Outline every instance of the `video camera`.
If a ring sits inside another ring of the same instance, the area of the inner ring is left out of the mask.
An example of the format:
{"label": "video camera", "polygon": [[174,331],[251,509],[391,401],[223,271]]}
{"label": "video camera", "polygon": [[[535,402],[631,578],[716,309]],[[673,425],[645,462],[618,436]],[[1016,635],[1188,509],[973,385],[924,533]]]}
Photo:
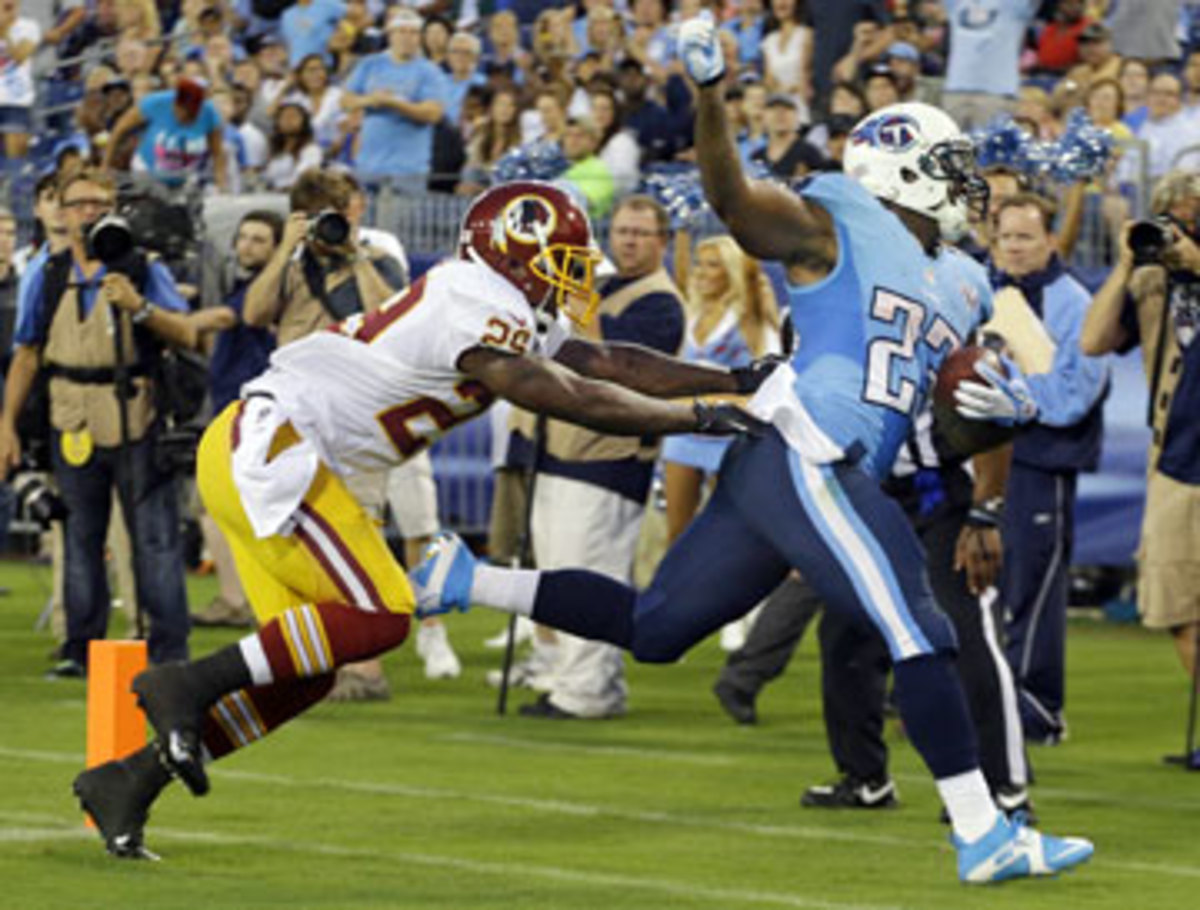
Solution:
{"label": "video camera", "polygon": [[1154,218],[1135,222],[1130,228],[1127,243],[1133,258],[1133,265],[1137,267],[1163,263],[1163,258],[1176,239],[1173,230],[1173,221],[1167,216],[1159,216]]}

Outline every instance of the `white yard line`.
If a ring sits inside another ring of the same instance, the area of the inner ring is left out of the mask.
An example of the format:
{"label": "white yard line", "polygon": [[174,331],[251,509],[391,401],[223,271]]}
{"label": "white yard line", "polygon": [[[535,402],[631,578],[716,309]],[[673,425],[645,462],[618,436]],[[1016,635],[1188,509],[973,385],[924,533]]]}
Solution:
{"label": "white yard line", "polygon": [[[332,789],[356,793],[439,801],[467,802],[579,817],[601,817],[643,824],[651,823],[707,831],[743,834],[763,837],[829,841],[912,849],[950,851],[950,847],[932,838],[879,835],[848,831],[830,827],[762,824],[732,821],[667,812],[628,810],[617,806],[520,797],[503,794],[424,787],[386,782],[325,777],[296,777],[213,767],[213,776],[219,780],[237,781],[291,789]],[[1189,879],[1200,879],[1200,868],[1173,864],[1115,860],[1105,853],[1102,844],[1099,862],[1106,868],[1141,874],[1161,875]],[[81,767],[83,762],[82,754],[13,749],[0,746],[0,759],[36,761]],[[56,818],[0,812],[0,820],[15,821]],[[1103,795],[1092,794],[1095,802],[1105,802]],[[159,836],[161,829],[153,827],[154,836]],[[194,839],[210,835],[190,834]],[[218,842],[222,835],[211,835]]]}
{"label": "white yard line", "polygon": [[[625,895],[621,903],[629,904],[631,890],[694,900],[706,900],[727,906],[756,905],[795,908],[799,910],[903,910],[896,905],[862,904],[823,900],[790,893],[746,889],[712,888],[660,878],[592,872],[556,866],[473,860],[447,855],[356,848],[318,843],[308,839],[281,839],[253,836],[218,835],[155,827],[153,839],[209,843],[224,846],[252,847],[290,853],[380,861],[394,868],[414,865],[512,879],[539,880],[615,890]],[[39,827],[27,825],[0,828],[0,844],[8,843],[95,839],[95,834],[77,826],[43,824]],[[18,819],[29,820],[30,816],[18,813]],[[8,813],[0,813],[0,820],[8,820]],[[44,816],[42,822],[53,822],[53,817]]]}
{"label": "white yard line", "polygon": [[701,754],[690,752],[667,750],[656,750],[631,747],[550,742],[502,736],[462,732],[436,736],[430,738],[436,742],[464,743],[494,745],[521,750],[593,755],[606,758],[615,757],[724,767],[742,763],[735,756],[724,754]]}

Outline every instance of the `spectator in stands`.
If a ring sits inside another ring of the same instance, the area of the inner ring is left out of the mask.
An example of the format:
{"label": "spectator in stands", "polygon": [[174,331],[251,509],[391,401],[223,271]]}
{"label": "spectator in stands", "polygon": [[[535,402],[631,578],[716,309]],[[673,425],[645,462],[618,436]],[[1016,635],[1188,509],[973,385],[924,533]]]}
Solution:
{"label": "spectator in stands", "polygon": [[[76,678],[86,676],[89,641],[105,638],[110,602],[105,563],[105,540],[115,488],[130,528],[137,571],[137,601],[149,614],[149,657],[154,662],[187,659],[188,622],[175,477],[161,468],[154,456],[161,425],[156,416],[153,382],[145,375],[135,378],[126,423],[119,419],[113,367],[117,364],[112,324],[118,326],[126,351],[140,351],[139,361],[160,343],[194,347],[196,334],[183,314],[188,310],[165,266],[150,261],[141,288],[127,275],[109,270],[90,254],[86,236],[91,226],[115,208],[116,194],[112,178],[100,171],[84,167],[64,176],[59,190],[69,236],[69,248],[46,259],[23,283],[15,338],[16,346],[8,376],[0,428],[0,480],[18,465],[23,441],[17,437],[16,422],[40,368],[53,369],[49,390],[53,471],[66,506],[64,597],[68,634],[53,676]],[[120,458],[129,458],[130,471],[116,469]]]}
{"label": "spectator in stands", "polygon": [[533,107],[530,113],[528,132],[525,123],[525,117],[522,115],[522,136],[525,141],[533,140],[545,142],[561,143],[566,128],[567,118],[565,99],[567,95],[567,87],[560,84],[553,84],[542,88],[535,97]]}
{"label": "spectator in stands", "polygon": [[401,178],[401,187],[422,190],[431,164],[434,125],[442,119],[449,81],[440,68],[420,56],[421,17],[411,9],[400,7],[393,10],[387,24],[388,50],[363,59],[349,77],[342,103],[347,111],[364,110],[365,114],[356,163],[358,173],[374,178]]}
{"label": "spectator in stands", "polygon": [[[587,567],[622,581],[630,580],[643,509],[650,487],[658,441],[605,435],[549,420],[545,434],[545,449],[538,461],[539,471],[533,495],[532,520],[533,547],[539,569]],[[637,343],[668,354],[678,353],[684,338],[683,300],[663,265],[669,241],[669,218],[662,206],[649,197],[633,195],[619,202],[611,219],[610,256],[618,272],[604,287],[595,325],[602,340]],[[621,654],[614,646],[558,633],[558,653],[546,692],[533,704],[521,707],[521,715],[549,719],[616,717],[626,712],[627,693]],[[514,416],[512,451],[519,461],[531,455],[535,415],[521,411]]]}
{"label": "spectator in stands", "polygon": [[168,186],[178,187],[189,179],[203,180],[210,168],[215,185],[224,192],[229,185],[223,138],[223,123],[202,83],[181,78],[174,89],[151,94],[126,113],[114,127],[104,155],[104,167],[113,167],[113,156],[128,134],[142,131],[133,165],[146,171]]}
{"label": "spectator in stands", "polygon": [[[228,265],[222,269],[219,289],[220,301],[195,313],[190,317],[197,330],[212,341],[209,364],[210,397],[213,414],[217,415],[238,398],[242,384],[265,370],[276,341],[270,329],[246,325],[243,320],[245,295],[250,284],[270,260],[282,237],[283,219],[274,211],[258,210],[247,213],[239,223]],[[207,548],[215,567],[219,592],[203,610],[192,615],[192,625],[247,627],[254,625],[254,618],[238,576],[232,553],[216,522],[204,513],[201,523]]]}
{"label": "spectator in stands", "polygon": [[42,39],[41,29],[35,20],[21,16],[19,0],[0,0],[0,131],[4,138],[4,156],[10,162],[21,162],[28,150],[29,138],[33,130],[33,108],[35,100],[35,89],[32,58]]}
{"label": "spectator in stands", "polygon": [[269,130],[271,120],[268,108],[270,101],[264,98],[263,83],[263,75],[254,57],[248,57],[235,63],[233,73],[233,83],[246,89],[251,99],[247,120],[261,131]]}
{"label": "spectator in stands", "polygon": [[738,48],[736,59],[741,68],[759,72],[762,68],[762,43],[766,21],[763,0],[739,0],[736,4],[736,14],[721,27],[731,32],[737,38]]}
{"label": "spectator in stands", "polygon": [[672,159],[678,149],[684,147],[684,140],[678,133],[669,112],[648,95],[649,82],[640,64],[633,60],[624,60],[619,66],[617,72],[620,93],[623,105],[623,118],[625,125],[633,130],[643,151],[643,165]]}
{"label": "spectator in stands", "polygon": [[288,52],[286,47],[278,37],[270,33],[258,39],[255,45],[253,58],[260,75],[260,87],[257,94],[265,106],[273,102],[287,84],[289,75]]}
{"label": "spectator in stands", "polygon": [[1074,505],[1079,472],[1097,468],[1103,433],[1102,404],[1109,376],[1105,360],[1081,355],[1079,337],[1091,294],[1067,273],[1056,251],[1053,205],[1036,194],[1016,194],[994,207],[991,279],[994,289],[1016,287],[1043,324],[1055,350],[1049,371],[1028,375],[1029,388],[1038,407],[1038,418],[1015,439],[1001,525],[1004,550],[999,590],[1001,605],[1008,618],[1007,655],[1018,686],[1019,709],[1027,741],[1053,746],[1065,738],[1065,648],[1068,571],[1073,543]]}
{"label": "spectator in stands", "polygon": [[238,163],[242,169],[254,172],[259,170],[265,165],[269,152],[269,143],[266,135],[249,119],[253,105],[253,96],[248,88],[235,82],[228,90],[229,104],[229,112],[226,118],[228,127],[233,131],[242,156]]}
{"label": "spectator in stands", "polygon": [[1085,89],[1093,80],[1104,79],[1116,79],[1120,74],[1122,58],[1114,52],[1109,30],[1101,23],[1090,23],[1079,35],[1079,49],[1080,63],[1068,72],[1067,78]]}
{"label": "spectator in stands", "polygon": [[468,90],[473,86],[482,85],[487,81],[479,69],[479,63],[481,52],[481,43],[477,37],[467,32],[455,32],[448,40],[446,59],[449,78],[449,85],[445,105],[445,117],[453,124],[460,123],[463,102]]}
{"label": "spectator in stands", "polygon": [[302,104],[285,102],[277,108],[274,127],[270,138],[269,155],[263,170],[263,177],[268,188],[278,191],[290,188],[300,173],[309,169],[319,167],[322,160],[321,150],[315,139],[308,111]]}
{"label": "spectator in stands", "polygon": [[1000,114],[1013,111],[1019,83],[1019,62],[1024,35],[1039,6],[1039,0],[946,0],[949,15],[950,41],[942,106],[965,130],[984,125]]}
{"label": "spectator in stands", "polygon": [[1200,120],[1200,47],[1191,51],[1187,56],[1183,70],[1184,91],[1183,105],[1185,112],[1195,120]]}
{"label": "spectator in stands", "polygon": [[572,29],[573,10],[569,6],[561,9],[545,9],[538,15],[533,27],[532,34],[533,57],[538,65],[544,66],[556,77],[561,77],[564,68],[569,61],[581,59],[581,55],[575,41]]}
{"label": "spectator in stands", "polygon": [[766,145],[751,155],[751,160],[758,162],[775,176],[787,180],[805,175],[823,167],[824,160],[819,151],[802,137],[799,132],[801,123],[799,104],[791,94],[774,94],[767,99],[765,120],[767,131]]}
{"label": "spectator in stands", "polygon": [[619,198],[634,190],[640,179],[640,164],[641,152],[633,132],[623,126],[618,102],[612,90],[605,88],[597,88],[589,94],[592,118],[599,132],[598,156],[604,163],[613,179],[615,196]]}
{"label": "spectator in stands", "polygon": [[49,254],[66,248],[69,242],[65,221],[59,204],[57,174],[52,171],[40,176],[34,187],[33,215],[35,220],[34,231],[29,243],[14,254],[14,263],[21,274],[40,266]]}
{"label": "spectator in stands", "polygon": [[503,75],[514,84],[519,85],[525,81],[525,71],[529,62],[529,54],[521,47],[518,17],[510,10],[502,10],[492,14],[487,23],[487,49],[483,59],[483,67],[486,75]]}
{"label": "spectator in stands", "polygon": [[491,170],[505,153],[521,144],[521,132],[518,120],[519,113],[518,96],[516,89],[508,89],[495,92],[491,98],[487,115],[474,129],[468,149],[467,161],[457,192],[461,195],[474,195],[491,183]]}
{"label": "spectator in stands", "polygon": [[131,35],[122,35],[118,41],[114,53],[114,63],[116,72],[131,80],[136,75],[153,72],[156,54],[152,53],[146,42]]}
{"label": "spectator in stands", "polygon": [[332,60],[329,45],[347,11],[346,4],[338,0],[298,0],[283,13],[280,22],[280,33],[288,51],[288,66],[294,68],[309,54],[318,54],[328,60]]}
{"label": "spectator in stands", "polygon": [[[816,2],[809,5],[809,14],[813,27],[812,79],[818,102],[823,102],[827,98],[836,78],[833,74],[834,65],[846,55],[852,46],[856,23],[868,20],[878,23],[885,23],[888,18],[888,4],[883,0],[842,0],[836,3]],[[878,49],[871,52],[876,53],[886,47],[887,36],[881,34],[878,39]]]}
{"label": "spectator in stands", "polygon": [[292,72],[286,84],[277,97],[277,101],[267,107],[268,116],[274,117],[279,105],[284,103],[299,104],[308,111],[316,141],[323,149],[331,146],[337,135],[338,123],[344,115],[342,104],[343,90],[340,86],[331,84],[331,71],[321,54],[310,54],[301,60]]}
{"label": "spectator in stands", "polygon": [[872,112],[902,100],[898,81],[890,66],[885,63],[871,66],[863,80],[864,89],[868,110]]}
{"label": "spectator in stands", "polygon": [[1125,110],[1124,121],[1135,134],[1148,115],[1148,94],[1150,82],[1150,69],[1144,61],[1134,58],[1123,58],[1118,80],[1124,93]]}
{"label": "spectator in stands", "polygon": [[594,221],[604,217],[612,206],[615,193],[613,175],[605,163],[597,154],[601,132],[590,118],[574,117],[568,119],[561,145],[569,166],[560,179],[574,187],[578,196],[586,200],[588,213]]}
{"label": "spectator in stands", "polygon": [[917,47],[907,42],[898,42],[890,44],[884,56],[884,58],[896,85],[900,100],[907,101],[916,99],[917,80],[920,75],[920,53]]}
{"label": "spectator in stands", "polygon": [[742,88],[742,98],[740,110],[741,117],[740,126],[737,138],[739,151],[744,163],[748,162],[752,154],[764,147],[767,139],[766,111],[769,94],[764,84],[758,81],[746,83]]}
{"label": "spectator in stands", "polygon": [[668,65],[675,59],[674,42],[666,25],[668,14],[668,0],[632,0],[632,26],[624,42],[623,51],[626,58],[634,59],[641,63],[653,82],[661,85],[666,81]]}
{"label": "spectator in stands", "polygon": [[1036,66],[1038,70],[1050,73],[1064,73],[1080,61],[1080,34],[1092,23],[1085,14],[1085,0],[1059,0],[1054,10],[1052,21],[1043,26],[1038,35]]}
{"label": "spectator in stands", "polygon": [[1157,179],[1171,170],[1189,164],[1196,166],[1200,161],[1200,155],[1194,152],[1179,158],[1183,150],[1200,143],[1200,121],[1193,120],[1182,109],[1183,84],[1177,75],[1169,72],[1159,72],[1151,81],[1148,96],[1148,116],[1136,132],[1137,137],[1150,143],[1148,169],[1151,177]]}
{"label": "spectator in stands", "polygon": [[864,12],[863,18],[854,24],[852,41],[845,55],[838,60],[832,71],[834,79],[844,82],[857,82],[861,74],[874,62],[882,58],[888,45],[889,30],[870,12]]}
{"label": "spectator in stands", "polygon": [[808,117],[808,106],[812,96],[813,31],[805,22],[806,6],[804,0],[770,0],[770,14],[765,27],[762,45],[763,67],[763,80],[770,91],[792,95],[804,107],[800,114],[806,123]]}
{"label": "spectator in stands", "polygon": [[[1117,264],[1093,300],[1081,333],[1082,350],[1091,355],[1128,351],[1140,344],[1151,402],[1150,419],[1153,434],[1149,457],[1149,476],[1139,552],[1138,608],[1146,627],[1169,631],[1188,679],[1194,679],[1200,636],[1200,501],[1200,322],[1200,302],[1196,282],[1200,272],[1200,178],[1196,173],[1179,170],[1167,174],[1155,187],[1151,202],[1152,213],[1169,217],[1176,238],[1158,262],[1137,263],[1129,244],[1129,224],[1122,236]],[[1200,756],[1192,755],[1191,767],[1200,767]]]}
{"label": "spectator in stands", "polygon": [[222,31],[205,39],[204,45],[194,54],[202,60],[204,68],[204,77],[212,89],[226,87],[231,80],[235,53],[234,45],[232,39]]}
{"label": "spectator in stands", "polygon": [[[162,26],[155,0],[120,0],[116,4],[117,25],[121,34],[131,36],[144,41],[156,41],[162,34]],[[201,9],[206,10],[210,7],[206,3]]]}
{"label": "spectator in stands", "polygon": [[429,60],[448,72],[448,45],[453,29],[450,23],[442,16],[434,14],[426,17],[421,30],[421,47],[423,55]]}
{"label": "spectator in stands", "polygon": [[1111,9],[1108,14],[1108,24],[1115,38],[1116,52],[1123,57],[1133,57],[1148,61],[1177,60],[1181,54],[1177,36],[1182,0],[1137,0],[1137,2],[1123,2],[1110,4]]}

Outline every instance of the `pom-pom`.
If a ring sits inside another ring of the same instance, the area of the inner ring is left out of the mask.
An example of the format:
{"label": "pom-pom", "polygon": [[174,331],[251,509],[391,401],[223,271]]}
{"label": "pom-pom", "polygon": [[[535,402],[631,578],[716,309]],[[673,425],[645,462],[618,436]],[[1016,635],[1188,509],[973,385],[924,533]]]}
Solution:
{"label": "pom-pom", "polygon": [[668,211],[673,229],[691,229],[707,218],[711,210],[705,197],[698,168],[691,165],[676,165],[660,164],[650,166],[643,176],[638,190],[657,200]]}
{"label": "pom-pom", "polygon": [[976,151],[976,160],[979,167],[1006,166],[1028,176],[1046,179],[1062,184],[1090,179],[1102,174],[1112,153],[1113,139],[1109,131],[1095,126],[1082,109],[1075,109],[1068,118],[1063,135],[1057,141],[1041,141],[1025,132],[1010,118],[999,119],[971,135]]}
{"label": "pom-pom", "polygon": [[493,167],[492,173],[495,180],[499,182],[507,182],[515,180],[537,180],[550,181],[557,178],[568,169],[569,164],[557,143],[549,141],[536,141],[518,146],[505,153]]}

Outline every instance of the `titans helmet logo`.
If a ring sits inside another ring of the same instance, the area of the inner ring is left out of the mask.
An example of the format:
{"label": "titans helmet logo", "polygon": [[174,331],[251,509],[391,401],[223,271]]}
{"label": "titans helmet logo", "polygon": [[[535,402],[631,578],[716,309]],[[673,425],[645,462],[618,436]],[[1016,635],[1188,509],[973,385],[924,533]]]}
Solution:
{"label": "titans helmet logo", "polygon": [[916,120],[906,114],[891,114],[870,119],[857,128],[851,136],[851,142],[856,145],[867,144],[886,151],[897,153],[906,151],[918,142],[920,131]]}

